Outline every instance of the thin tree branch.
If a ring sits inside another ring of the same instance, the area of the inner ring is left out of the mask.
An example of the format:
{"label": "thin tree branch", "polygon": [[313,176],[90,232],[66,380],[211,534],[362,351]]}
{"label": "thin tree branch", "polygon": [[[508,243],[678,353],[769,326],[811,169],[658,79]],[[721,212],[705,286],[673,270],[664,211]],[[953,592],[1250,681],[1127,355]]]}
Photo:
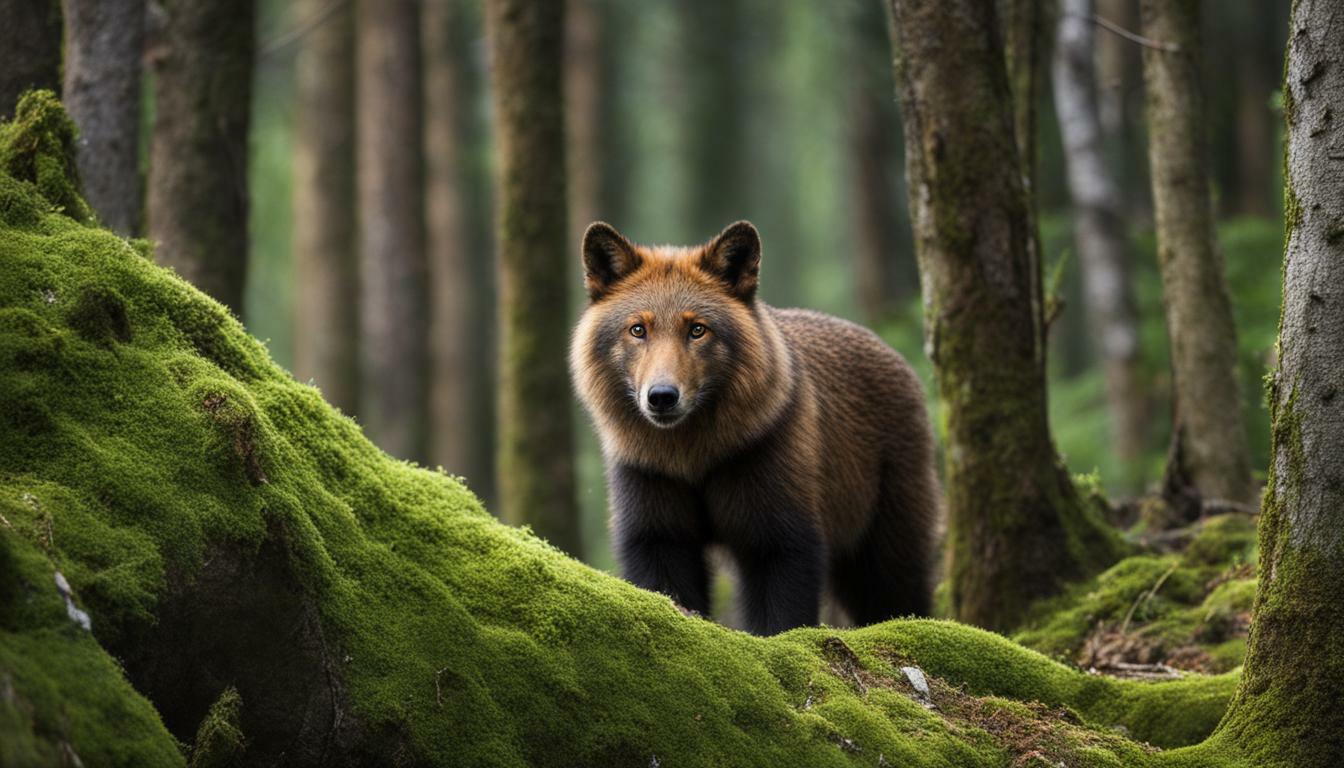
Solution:
{"label": "thin tree branch", "polygon": [[350,0],[332,0],[318,12],[289,31],[269,41],[262,46],[258,53],[258,58],[267,58],[279,52],[321,26],[326,21]]}
{"label": "thin tree branch", "polygon": [[1178,44],[1154,40],[1135,33],[1095,13],[1087,16],[1069,14],[1076,18],[1084,18],[1096,24],[1100,27],[1131,42],[1157,50],[1174,53],[1182,50]]}

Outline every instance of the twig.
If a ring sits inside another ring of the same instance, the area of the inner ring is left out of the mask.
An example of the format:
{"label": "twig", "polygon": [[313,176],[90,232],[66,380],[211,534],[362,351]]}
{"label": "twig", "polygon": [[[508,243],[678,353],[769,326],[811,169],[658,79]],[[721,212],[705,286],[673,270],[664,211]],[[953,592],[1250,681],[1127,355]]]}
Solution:
{"label": "twig", "polygon": [[327,19],[348,2],[348,0],[333,0],[310,18],[289,31],[262,45],[257,56],[264,58],[274,55],[308,34],[323,24]]}
{"label": "twig", "polygon": [[443,703],[440,682],[440,676],[450,668],[444,667],[436,672],[435,678],[436,701],[439,708],[443,708]]}
{"label": "twig", "polygon": [[[1106,30],[1131,42],[1157,50],[1174,53],[1182,51],[1180,46],[1174,43],[1159,41],[1140,35],[1129,30],[1094,13],[1089,16],[1081,16],[1089,20]],[[1075,19],[1081,17],[1074,14]]]}
{"label": "twig", "polygon": [[1178,558],[1156,582],[1152,587],[1140,596],[1131,607],[1128,612],[1123,623],[1120,631],[1122,635],[1126,634],[1132,618],[1138,607],[1152,598],[1178,566],[1180,562]]}
{"label": "twig", "polygon": [[1203,514],[1207,515],[1218,512],[1233,512],[1250,515],[1258,514],[1259,510],[1255,507],[1247,504],[1227,499],[1212,498],[1203,500],[1202,505],[1202,510]]}

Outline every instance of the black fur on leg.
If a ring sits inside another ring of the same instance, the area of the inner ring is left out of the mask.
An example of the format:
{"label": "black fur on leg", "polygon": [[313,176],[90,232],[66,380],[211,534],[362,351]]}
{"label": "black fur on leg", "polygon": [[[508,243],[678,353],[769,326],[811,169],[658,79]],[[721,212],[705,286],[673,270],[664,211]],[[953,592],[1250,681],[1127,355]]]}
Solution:
{"label": "black fur on leg", "polygon": [[708,563],[705,552],[708,536],[703,507],[696,492],[686,483],[623,465],[610,468],[608,480],[613,518],[612,533],[616,556],[626,579],[637,586],[668,595],[684,608],[707,615],[710,607]]}

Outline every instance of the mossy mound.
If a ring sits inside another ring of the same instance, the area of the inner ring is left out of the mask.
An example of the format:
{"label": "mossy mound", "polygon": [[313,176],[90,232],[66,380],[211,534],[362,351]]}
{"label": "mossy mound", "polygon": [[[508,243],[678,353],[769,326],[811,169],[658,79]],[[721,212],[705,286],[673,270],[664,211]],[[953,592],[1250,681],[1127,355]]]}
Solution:
{"label": "mossy mound", "polygon": [[1214,673],[1230,671],[1242,663],[1256,588],[1254,568],[1257,558],[1255,521],[1246,515],[1228,514],[1206,519],[1193,527],[1182,551],[1168,554],[1149,554],[1130,557],[1039,607],[1037,617],[1013,637],[1023,645],[1082,667],[1116,673],[1165,666],[1180,670]]}
{"label": "mossy mound", "polygon": [[[41,211],[0,222],[0,603],[0,754],[5,764],[57,764],[77,756],[87,765],[379,765],[729,765],[1082,766],[1235,764],[1217,742],[1161,752],[1121,733],[1166,747],[1193,742],[1212,729],[1234,682],[1227,676],[1148,684],[1084,674],[992,634],[948,622],[910,619],[847,632],[808,628],[765,640],[682,615],[671,602],[569,559],[528,532],[500,525],[453,477],[389,459],[364,439],[356,425],[276,366],[225,309],[150,261],[132,244],[58,213],[47,197]],[[0,174],[0,188],[33,202],[35,182]],[[931,677],[924,693],[906,667],[919,667]],[[68,599],[54,577],[58,570],[69,583]]]}

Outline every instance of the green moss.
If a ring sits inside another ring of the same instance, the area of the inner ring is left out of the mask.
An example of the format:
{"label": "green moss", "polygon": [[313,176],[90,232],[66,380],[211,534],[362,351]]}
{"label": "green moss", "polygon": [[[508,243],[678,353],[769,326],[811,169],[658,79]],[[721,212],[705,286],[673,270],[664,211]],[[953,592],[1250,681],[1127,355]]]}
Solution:
{"label": "green moss", "polygon": [[[51,90],[37,90],[25,93],[18,102],[13,120],[0,126],[0,169],[14,179],[32,183],[46,200],[66,215],[80,222],[93,223],[93,212],[80,196],[78,171],[75,161],[76,128]],[[10,218],[11,205],[0,205],[5,211],[7,224],[20,225],[32,216],[21,216],[18,222]],[[11,192],[0,190],[0,201],[8,202]]]}
{"label": "green moss", "polygon": [[1182,554],[1133,556],[1122,561],[1091,580],[1072,586],[1064,595],[1037,605],[1027,626],[1014,636],[1018,641],[1047,655],[1087,666],[1101,663],[1098,656],[1131,663],[1169,663],[1183,668],[1214,672],[1225,672],[1242,664],[1246,631],[1256,585],[1252,566],[1256,557],[1255,521],[1242,515],[1224,515],[1204,520]]}
{"label": "green moss", "polygon": [[[50,212],[28,227],[0,227],[0,597],[0,688],[0,740],[7,762],[48,761],[68,747],[90,765],[182,764],[183,758],[159,718],[183,741],[194,740],[193,762],[236,759],[245,733],[247,760],[316,762],[338,711],[340,748],[375,761],[438,765],[826,765],[995,766],[1031,761],[1029,745],[1071,765],[1140,765],[1160,757],[1112,729],[1165,746],[1189,743],[1211,730],[1234,680],[1226,676],[1148,685],[1084,674],[992,634],[950,622],[909,620],[842,632],[808,628],[765,640],[682,615],[671,602],[574,561],[526,531],[502,526],[457,479],[388,458],[362,437],[356,425],[278,367],[224,310],[118,238]],[[320,689],[311,727],[283,734],[287,748],[266,736],[290,691],[314,683]],[[307,652],[314,666],[267,681],[246,674],[272,657]],[[72,625],[52,579],[56,567],[68,578],[76,602],[92,616],[92,635]],[[931,674],[935,709],[922,707],[898,668],[916,663]],[[200,663],[200,673],[156,677],[136,658],[156,648],[155,664]],[[300,634],[279,632],[269,620],[298,613]],[[122,677],[115,655],[159,707],[159,713]],[[258,626],[211,620],[213,616],[266,617]],[[1170,594],[1196,594],[1199,584],[1177,578]],[[1162,561],[1128,566],[1150,577]],[[226,692],[234,675],[242,703]]]}
{"label": "green moss", "polygon": [[189,768],[227,768],[244,764],[242,760],[246,747],[246,740],[239,726],[242,701],[236,689],[231,687],[226,689],[214,703],[199,727],[191,752]]}

